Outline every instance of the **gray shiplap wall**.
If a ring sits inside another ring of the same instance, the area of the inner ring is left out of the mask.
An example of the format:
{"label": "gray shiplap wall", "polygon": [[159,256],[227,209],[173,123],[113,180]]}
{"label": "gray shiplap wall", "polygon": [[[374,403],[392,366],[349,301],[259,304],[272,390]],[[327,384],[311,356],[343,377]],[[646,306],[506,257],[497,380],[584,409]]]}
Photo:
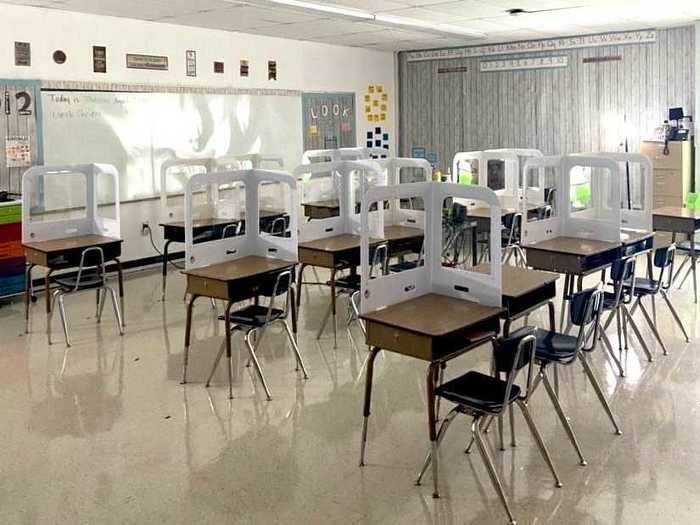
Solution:
{"label": "gray shiplap wall", "polygon": [[[399,55],[399,85],[400,153],[409,156],[412,147],[424,147],[437,153],[440,167],[445,170],[456,152],[506,147],[537,148],[548,154],[616,150],[624,135],[622,123],[626,116],[631,151],[637,151],[640,141],[650,136],[666,117],[669,107],[681,106],[694,116],[694,27],[658,30],[656,43],[584,48],[553,53],[570,57],[566,68],[479,73],[479,61],[516,57],[545,56],[549,53],[534,53],[488,57],[407,62],[405,52]],[[623,60],[583,64],[583,58],[621,55]],[[438,67],[467,66],[468,72],[438,73]]]}

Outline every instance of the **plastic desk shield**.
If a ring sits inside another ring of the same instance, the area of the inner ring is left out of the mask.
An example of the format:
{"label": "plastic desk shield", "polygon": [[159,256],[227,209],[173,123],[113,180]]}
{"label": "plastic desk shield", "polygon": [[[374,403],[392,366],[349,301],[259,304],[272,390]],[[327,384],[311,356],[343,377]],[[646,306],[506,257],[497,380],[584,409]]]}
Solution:
{"label": "plastic desk shield", "polygon": [[302,158],[302,164],[308,164],[320,162],[329,162],[345,160],[363,160],[370,159],[374,156],[379,157],[388,155],[388,149],[380,148],[346,147],[348,148],[308,150],[303,153]]}
{"label": "plastic desk shield", "polygon": [[[167,222],[180,221],[184,220],[184,202],[182,196],[186,182],[194,173],[214,171],[214,158],[193,158],[189,159],[175,158],[163,162],[160,169],[160,188],[161,220]],[[212,212],[211,207],[216,196],[208,193],[197,196],[193,207],[199,209],[199,214],[203,217]]]}
{"label": "plastic desk shield", "polygon": [[596,156],[573,155],[563,157],[561,170],[563,191],[559,194],[558,198],[561,221],[561,235],[565,236],[620,243],[621,211],[620,205],[621,191],[619,168],[618,163],[607,158]]}
{"label": "plastic desk shield", "polygon": [[22,176],[22,242],[34,242],[93,234],[120,239],[119,174],[114,166],[106,164],[84,164],[82,165],[48,166],[36,166],[27,170]]}
{"label": "plastic desk shield", "polygon": [[[390,158],[378,160],[378,164],[385,170],[387,185],[391,186],[417,182],[429,182],[432,178],[432,167],[427,160],[414,158]],[[423,228],[424,219],[423,201],[417,197],[408,199],[397,199],[390,201],[387,209],[385,209],[384,220],[384,225],[397,225]],[[411,169],[410,181],[403,181],[401,175],[402,169]]]}
{"label": "plastic desk shield", "polygon": [[[348,214],[347,209],[349,205],[349,196],[344,187],[344,181],[341,171],[343,164],[340,160],[335,162],[322,162],[300,165],[294,171],[294,175],[297,180],[300,205],[304,210],[303,221],[300,227],[299,237],[302,242],[334,236],[344,232],[345,224],[344,217]],[[310,211],[314,206],[323,204],[329,212],[317,217]],[[330,207],[337,204],[337,210]]]}
{"label": "plastic desk shield", "polygon": [[[284,172],[252,169],[194,175],[187,183],[185,194],[185,231],[186,269],[190,269],[228,261],[251,255],[277,258],[292,261],[297,261],[298,202],[295,178]],[[205,191],[212,185],[218,187],[220,196],[224,196],[227,192],[243,192],[243,214],[235,207],[217,208],[217,219],[230,220],[230,227],[234,233],[202,242],[194,243],[193,229],[195,222],[192,216],[192,197],[196,192]],[[285,226],[277,232],[261,230],[261,222],[265,222],[266,189],[278,184],[285,189],[288,200],[283,210],[277,210]],[[241,220],[245,220],[244,227],[238,228],[238,224]]]}
{"label": "plastic desk shield", "polygon": [[[365,161],[338,161],[301,165],[293,172],[299,182],[301,206],[303,207],[321,204],[328,206],[337,202],[338,210],[337,215],[320,218],[310,218],[301,224],[299,237],[302,242],[335,236],[346,233],[360,235],[360,217],[359,206],[362,195],[372,185],[385,184],[385,173],[375,161],[363,160]],[[383,211],[377,210],[370,214],[374,236],[383,236]]]}
{"label": "plastic desk shield", "polygon": [[[341,173],[349,190],[348,196],[350,204],[347,209],[347,213],[344,233],[360,235],[361,231],[361,206],[364,194],[372,187],[381,186],[386,186],[386,174],[375,160],[358,160],[354,161],[345,161]],[[377,203],[377,206],[368,212],[368,222],[370,231],[374,237],[381,238],[384,234],[384,203]]]}
{"label": "plastic desk shield", "polygon": [[495,191],[497,195],[513,199],[507,206],[511,206],[518,194],[520,173],[518,156],[510,150],[489,150],[485,151],[461,152],[453,157],[453,182],[460,182],[460,180],[470,179],[472,185],[478,184],[483,187],[487,187]]}
{"label": "plastic desk shield", "polygon": [[[599,153],[587,153],[582,155],[609,159],[618,163],[618,172],[620,181],[621,203],[621,224],[623,228],[645,231],[653,231],[653,164],[647,156],[636,153],[612,152],[601,152]],[[629,177],[629,192],[628,196],[628,175]]]}
{"label": "plastic desk shield", "polygon": [[[524,175],[523,180],[536,184],[524,189],[524,205],[526,209],[537,206],[538,210],[534,217],[527,217],[523,224],[522,244],[526,245],[561,236],[561,222],[559,214],[562,205],[558,200],[559,196],[564,194],[561,172],[562,166],[562,156],[548,156],[546,157],[534,157],[527,160],[524,165],[523,170]],[[552,175],[548,186],[545,175],[549,171]]]}
{"label": "plastic desk shield", "polygon": [[[432,182],[425,182],[370,188],[364,195],[362,207],[361,258],[361,312],[366,313],[430,293],[435,293],[492,306],[501,306],[501,258],[500,239],[501,211],[498,197],[491,189],[479,187],[468,187],[456,184]],[[424,263],[408,270],[385,275],[377,274],[370,280],[370,243],[371,235],[368,210],[376,203],[388,200],[420,198],[425,202],[425,222]],[[468,270],[460,270],[444,266],[442,255],[443,227],[443,204],[449,198],[475,200],[488,204],[490,211],[489,274]],[[432,315],[440,315],[434,312],[425,313]]]}
{"label": "plastic desk shield", "polygon": [[284,169],[284,162],[281,157],[273,155],[268,155],[257,153],[252,154],[245,154],[219,157],[214,160],[216,171],[225,171],[245,169]]}

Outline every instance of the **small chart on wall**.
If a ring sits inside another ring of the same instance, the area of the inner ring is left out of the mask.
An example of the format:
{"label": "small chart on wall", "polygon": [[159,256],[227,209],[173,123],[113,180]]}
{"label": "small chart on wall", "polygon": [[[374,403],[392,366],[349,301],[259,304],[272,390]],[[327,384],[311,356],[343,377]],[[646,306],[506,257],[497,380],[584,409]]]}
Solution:
{"label": "small chart on wall", "polygon": [[304,93],[302,97],[304,150],[327,149],[356,146],[355,118],[355,93]]}
{"label": "small chart on wall", "polygon": [[158,196],[160,191],[160,166],[167,160],[174,158],[216,157],[253,153],[261,153],[283,157],[285,168],[291,169],[298,164],[302,151],[301,97],[299,92],[276,90],[260,90],[253,93],[215,93],[80,91],[46,90],[42,91],[44,114],[45,159],[47,164],[109,163],[116,166],[120,174],[120,195],[123,202]]}
{"label": "small chart on wall", "polygon": [[0,191],[6,191],[16,194],[21,193],[21,175],[29,166],[43,163],[42,134],[41,130],[42,116],[42,107],[40,93],[40,82],[30,80],[0,80],[0,118],[3,122],[0,126]]}

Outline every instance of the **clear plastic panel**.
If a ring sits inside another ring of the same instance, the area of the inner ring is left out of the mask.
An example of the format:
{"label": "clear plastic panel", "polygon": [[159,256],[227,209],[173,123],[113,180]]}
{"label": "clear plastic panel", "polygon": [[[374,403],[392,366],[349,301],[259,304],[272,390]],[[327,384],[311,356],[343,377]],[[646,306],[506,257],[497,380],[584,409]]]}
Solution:
{"label": "clear plastic panel", "polygon": [[168,200],[173,199],[181,199],[182,194],[186,183],[193,175],[200,173],[206,173],[207,169],[205,165],[175,165],[167,168],[165,173],[164,182],[165,186],[164,191]]}
{"label": "clear plastic panel", "polygon": [[340,199],[342,191],[342,181],[340,175],[335,171],[329,171],[320,173],[310,173],[302,174],[300,179],[302,216],[308,221],[340,216]]}
{"label": "clear plastic panel", "polygon": [[228,221],[232,224],[241,223],[243,232],[246,218],[246,186],[242,181],[237,181],[232,183],[207,185],[208,187],[197,192],[197,196],[210,192],[212,205],[202,207],[197,210],[193,209],[193,218],[195,221],[200,220],[213,219],[219,222],[224,222]]}
{"label": "clear plastic panel", "polygon": [[263,180],[259,185],[258,196],[258,203],[260,218],[259,232],[262,237],[288,237],[291,235],[290,228],[290,215],[293,206],[292,191],[290,186],[277,181],[267,181]]}
{"label": "clear plastic panel", "polygon": [[488,265],[480,266],[489,260],[491,242],[490,235],[491,205],[484,201],[449,197],[443,200],[442,241],[441,253],[443,266],[453,268],[472,271],[478,265],[480,270],[489,273]]}
{"label": "clear plastic panel", "polygon": [[487,161],[487,186],[494,191],[504,190],[506,187],[506,162],[503,160],[492,159]]}
{"label": "clear plastic panel", "polygon": [[30,204],[29,209],[29,222],[47,222],[68,219],[82,219],[88,217],[88,177],[83,173],[66,171],[48,172],[37,179],[31,190],[29,197]]}

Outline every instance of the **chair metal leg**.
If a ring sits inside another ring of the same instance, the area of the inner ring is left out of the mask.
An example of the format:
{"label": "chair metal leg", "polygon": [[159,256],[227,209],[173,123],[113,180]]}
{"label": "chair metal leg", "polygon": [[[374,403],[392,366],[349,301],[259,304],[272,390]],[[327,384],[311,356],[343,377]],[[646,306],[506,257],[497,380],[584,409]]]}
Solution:
{"label": "chair metal leg", "polygon": [[217,367],[224,352],[226,347],[225,341],[221,346],[213,365],[212,369],[209,375],[205,384],[205,388],[209,388],[215,372]]}
{"label": "chair metal leg", "polygon": [[550,469],[550,470],[555,481],[555,486],[561,488],[563,485],[557,473],[553,462],[544,442],[530,414],[526,403],[519,398],[516,402],[521,410],[528,426],[537,444],[541,454]]}
{"label": "chair metal leg", "polygon": [[492,483],[507,514],[510,521],[511,525],[516,525],[517,523],[513,515],[507,500],[504,490],[488,452],[487,448],[484,443],[479,426],[478,418],[472,422],[472,432],[475,438],[476,443],[486,467]]}
{"label": "chair metal leg", "polygon": [[501,415],[497,416],[498,431],[499,447],[501,451],[505,451],[504,437],[503,418],[503,414],[499,414]]}
{"label": "chair metal leg", "polygon": [[662,290],[661,293],[662,297],[666,303],[674,319],[682,331],[685,338],[686,342],[690,342],[688,334],[675,308],[670,301],[667,292]]}
{"label": "chair metal leg", "polygon": [[[443,421],[438,432],[437,439],[437,446],[438,448],[448,428],[458,413],[457,409],[453,409],[448,414]],[[423,477],[432,461],[432,449],[427,455],[415,483],[416,485],[420,485]]]}
{"label": "chair metal leg", "polygon": [[363,322],[360,317],[359,307],[356,300],[360,298],[360,292],[356,290],[350,297],[349,301],[355,315],[355,317],[364,335],[366,336],[366,328]]}
{"label": "chair metal leg", "polygon": [[[56,290],[51,294],[50,307],[47,313],[47,334],[48,344],[51,345],[52,343],[52,337],[51,339],[52,333],[52,324],[53,314],[55,311],[55,305],[58,294],[61,293],[60,290]],[[47,291],[46,293],[51,293]]]}
{"label": "chair metal leg", "polygon": [[99,314],[100,302],[101,293],[103,289],[100,288],[96,289],[96,299],[95,312],[96,318]]}
{"label": "chair metal leg", "polygon": [[600,386],[584,354],[579,351],[579,359],[582,364],[585,373],[594,389],[595,392],[600,402],[614,427],[616,434],[621,436],[622,432],[616,420]]}
{"label": "chair metal leg", "polygon": [[[675,284],[675,283],[681,274],[683,269],[690,261],[690,257],[685,257],[683,261],[676,271],[675,275],[672,278],[671,284]],[[682,282],[678,287],[679,290],[687,278],[691,270],[689,268]]]}
{"label": "chair metal leg", "polygon": [[256,348],[252,346],[250,338],[253,331],[249,331],[245,337],[245,341],[249,351],[250,357],[254,363],[257,374],[261,382],[266,393],[267,399],[271,401],[272,397],[258,360],[255,351],[259,343],[259,340],[256,344]]}
{"label": "chair metal leg", "polygon": [[658,331],[654,322],[650,316],[640,298],[639,297],[638,302],[640,309],[657,341],[660,345],[663,351],[663,355],[668,355],[667,349]]}
{"label": "chair metal leg", "polygon": [[[115,315],[120,335],[124,334],[122,318],[119,305],[115,291],[111,288],[107,287],[106,289],[110,292],[110,294]],[[106,295],[106,291],[102,293]]]}
{"label": "chair metal leg", "polygon": [[65,311],[64,298],[64,293],[59,293],[58,295],[59,311],[62,323],[66,344],[69,348],[71,345],[68,331],[67,316]]}
{"label": "chair metal leg", "polygon": [[309,377],[299,350],[297,343],[287,322],[283,320],[283,324],[294,352],[297,364],[297,370],[301,368],[303,375],[304,379],[309,379]]}
{"label": "chair metal leg", "polygon": [[639,329],[631,314],[626,307],[623,307],[623,319],[626,319],[626,324],[629,324],[637,339],[646,355],[649,362],[653,362],[654,360],[653,356],[650,350],[645,341],[642,337]]}
{"label": "chair metal leg", "polygon": [[541,378],[551,402],[566,433],[579,458],[579,462],[581,466],[586,466],[587,462],[583,454],[577,439],[560,402],[546,374],[546,370],[542,369],[539,376]]}
{"label": "chair metal leg", "polygon": [[[482,433],[487,433],[490,425],[494,419],[494,416],[487,416],[481,419],[481,425]],[[471,435],[470,441],[464,451],[465,454],[470,454],[475,441],[473,434]]]}
{"label": "chair metal leg", "polygon": [[516,447],[517,445],[515,429],[515,424],[514,409],[512,403],[509,407],[509,417],[511,436],[511,447]]}
{"label": "chair metal leg", "polygon": [[621,362],[615,354],[614,350],[611,343],[606,333],[601,330],[601,339],[610,357],[617,367],[620,377],[625,377],[625,372]]}
{"label": "chair metal leg", "polygon": [[103,314],[104,307],[106,300],[106,293],[103,287],[98,290],[99,304],[98,302],[97,324],[101,323],[101,319]]}

